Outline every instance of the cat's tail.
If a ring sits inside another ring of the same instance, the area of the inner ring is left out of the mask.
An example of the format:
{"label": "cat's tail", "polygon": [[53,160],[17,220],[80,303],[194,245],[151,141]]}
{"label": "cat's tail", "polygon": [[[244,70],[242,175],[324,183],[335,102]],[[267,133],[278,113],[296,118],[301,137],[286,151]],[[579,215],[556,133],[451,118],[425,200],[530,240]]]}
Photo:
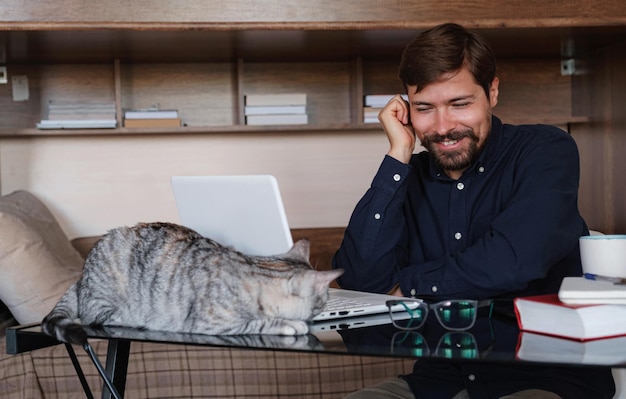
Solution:
{"label": "cat's tail", "polygon": [[45,333],[62,342],[84,346],[87,342],[87,333],[80,323],[76,321],[78,318],[78,293],[77,284],[73,284],[67,291],[60,300],[42,322],[42,329]]}

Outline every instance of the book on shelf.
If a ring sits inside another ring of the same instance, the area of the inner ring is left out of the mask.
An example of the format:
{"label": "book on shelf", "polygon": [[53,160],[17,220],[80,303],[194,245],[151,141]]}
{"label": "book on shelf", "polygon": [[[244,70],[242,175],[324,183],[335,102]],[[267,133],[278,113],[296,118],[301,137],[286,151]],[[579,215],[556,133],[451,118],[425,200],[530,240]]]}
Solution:
{"label": "book on shelf", "polygon": [[48,102],[48,115],[47,120],[105,120],[116,119],[116,111],[114,102],[88,102],[90,101],[80,102],[52,100]]}
{"label": "book on shelf", "polygon": [[[369,94],[364,96],[364,107],[377,107],[381,108],[385,106],[396,94]],[[408,101],[408,97],[406,94],[402,94],[402,98],[406,101]]]}
{"label": "book on shelf", "polygon": [[244,111],[245,115],[263,115],[286,114],[306,114],[306,105],[276,105],[274,106],[245,106]]}
{"label": "book on shelf", "polygon": [[111,112],[87,112],[82,111],[78,112],[61,112],[49,113],[47,120],[95,120],[112,119],[116,119],[115,111]]}
{"label": "book on shelf", "polygon": [[178,110],[144,109],[139,109],[137,110],[126,110],[124,113],[124,118],[127,119],[172,119],[179,118]]}
{"label": "book on shelf", "polygon": [[306,93],[294,93],[280,94],[249,94],[245,95],[245,106],[274,106],[297,105],[307,105],[307,97]]}
{"label": "book on shelf", "polygon": [[365,118],[369,117],[378,118],[378,116],[380,112],[384,108],[380,107],[364,107],[363,110],[363,114]]}
{"label": "book on shelf", "polygon": [[549,294],[536,296],[520,297],[514,299],[514,308],[520,330],[579,340],[587,340],[626,335],[626,305],[616,304],[594,304],[578,305],[566,304],[560,301],[557,294]]}
{"label": "book on shelf", "polygon": [[528,332],[520,332],[516,353],[516,357],[521,360],[532,361],[539,361],[560,362],[570,364],[599,364],[603,365],[612,364],[620,364],[626,362],[626,351],[621,350],[626,346],[626,336],[622,336],[584,341],[561,338],[547,335]]}
{"label": "book on shelf", "polygon": [[114,119],[104,119],[100,120],[94,119],[79,120],[73,119],[68,120],[41,120],[36,126],[40,129],[90,129],[113,128],[117,128],[117,121]]}
{"label": "book on shelf", "polygon": [[379,123],[379,121],[378,116],[383,107],[372,107],[368,106],[363,108],[363,122],[366,123]]}
{"label": "book on shelf", "polygon": [[308,124],[308,114],[284,114],[282,115],[252,115],[246,116],[246,125],[289,125]]}
{"label": "book on shelf", "polygon": [[131,128],[142,128],[175,127],[181,127],[181,118],[156,118],[154,119],[124,119],[124,127]]}
{"label": "book on shelf", "polygon": [[610,281],[594,280],[583,277],[565,277],[560,287],[558,295],[561,302],[568,304],[619,304],[626,305],[626,285],[622,284],[616,284]]}

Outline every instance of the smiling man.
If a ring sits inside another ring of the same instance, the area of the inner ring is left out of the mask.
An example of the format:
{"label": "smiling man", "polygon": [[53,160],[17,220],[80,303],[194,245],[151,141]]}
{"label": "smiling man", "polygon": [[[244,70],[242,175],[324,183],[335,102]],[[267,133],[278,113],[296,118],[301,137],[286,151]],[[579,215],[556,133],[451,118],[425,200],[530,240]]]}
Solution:
{"label": "smiling man", "polygon": [[[463,65],[460,70],[443,74],[438,80],[421,89],[414,85],[407,85],[408,105],[400,96],[396,96],[380,114],[380,120],[391,141],[389,155],[402,162],[409,163],[414,149],[416,135],[437,164],[450,178],[459,179],[463,171],[476,161],[490,133],[492,118],[491,109],[497,104],[498,90],[498,78],[494,77],[485,93],[478,84],[467,67]],[[398,122],[403,123],[403,128],[399,129]]]}
{"label": "smiling man", "polygon": [[[346,270],[338,282],[343,288],[392,293],[399,296],[473,299],[502,298],[557,292],[564,276],[582,275],[577,237],[588,234],[588,229],[578,210],[579,157],[576,142],[565,132],[550,125],[505,125],[491,113],[498,101],[499,85],[494,54],[484,39],[456,24],[444,24],[422,33],[405,49],[399,71],[409,101],[395,95],[378,116],[391,145],[369,188],[354,210],[341,245],[333,260],[333,267]],[[439,369],[439,376],[425,371],[425,362],[418,362],[414,374],[394,381],[409,394],[391,397],[480,397],[502,397],[520,392],[534,398],[611,397],[613,386],[610,370],[537,369],[537,374],[519,378],[519,369],[503,367],[484,367],[482,376],[460,364]],[[414,154],[418,139],[427,151]],[[372,397],[386,397],[378,391]]]}

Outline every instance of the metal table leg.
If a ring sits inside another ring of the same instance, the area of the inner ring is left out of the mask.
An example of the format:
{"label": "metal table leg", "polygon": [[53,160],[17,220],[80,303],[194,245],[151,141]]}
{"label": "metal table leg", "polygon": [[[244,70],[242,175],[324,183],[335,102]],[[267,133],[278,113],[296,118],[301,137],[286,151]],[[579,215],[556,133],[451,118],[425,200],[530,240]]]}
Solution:
{"label": "metal table leg", "polygon": [[94,399],[93,394],[88,384],[77,357],[73,348],[71,344],[66,343],[65,345],[73,365],[85,393],[87,399]]}
{"label": "metal table leg", "polygon": [[106,370],[102,365],[92,347],[87,343],[84,348],[100,374],[104,382],[102,394],[102,399],[123,399],[124,395],[130,347],[130,341],[111,339],[108,345],[106,363]]}

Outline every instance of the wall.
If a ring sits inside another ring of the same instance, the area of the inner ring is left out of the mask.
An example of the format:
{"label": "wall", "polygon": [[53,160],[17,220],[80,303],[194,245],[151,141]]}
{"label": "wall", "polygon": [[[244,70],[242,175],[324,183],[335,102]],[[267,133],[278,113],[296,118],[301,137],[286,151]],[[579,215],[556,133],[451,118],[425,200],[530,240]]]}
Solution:
{"label": "wall", "polygon": [[608,233],[626,234],[626,187],[624,174],[626,170],[626,94],[626,43],[605,48],[592,53],[586,63],[586,68],[581,75],[575,77],[573,94],[575,99],[574,105],[578,112],[583,112],[591,115],[592,122],[572,125],[571,131],[578,144],[581,155],[581,171],[580,206],[590,227]]}
{"label": "wall", "polygon": [[171,175],[236,174],[272,174],[277,176],[291,228],[345,226],[355,204],[369,186],[371,180],[388,148],[386,137],[382,131],[345,133],[335,132],[316,133],[236,134],[125,136],[4,138],[0,140],[0,178],[2,195],[18,189],[27,189],[38,195],[51,209],[70,238],[100,234],[113,227],[133,224],[139,221],[178,221],[169,181]]}

